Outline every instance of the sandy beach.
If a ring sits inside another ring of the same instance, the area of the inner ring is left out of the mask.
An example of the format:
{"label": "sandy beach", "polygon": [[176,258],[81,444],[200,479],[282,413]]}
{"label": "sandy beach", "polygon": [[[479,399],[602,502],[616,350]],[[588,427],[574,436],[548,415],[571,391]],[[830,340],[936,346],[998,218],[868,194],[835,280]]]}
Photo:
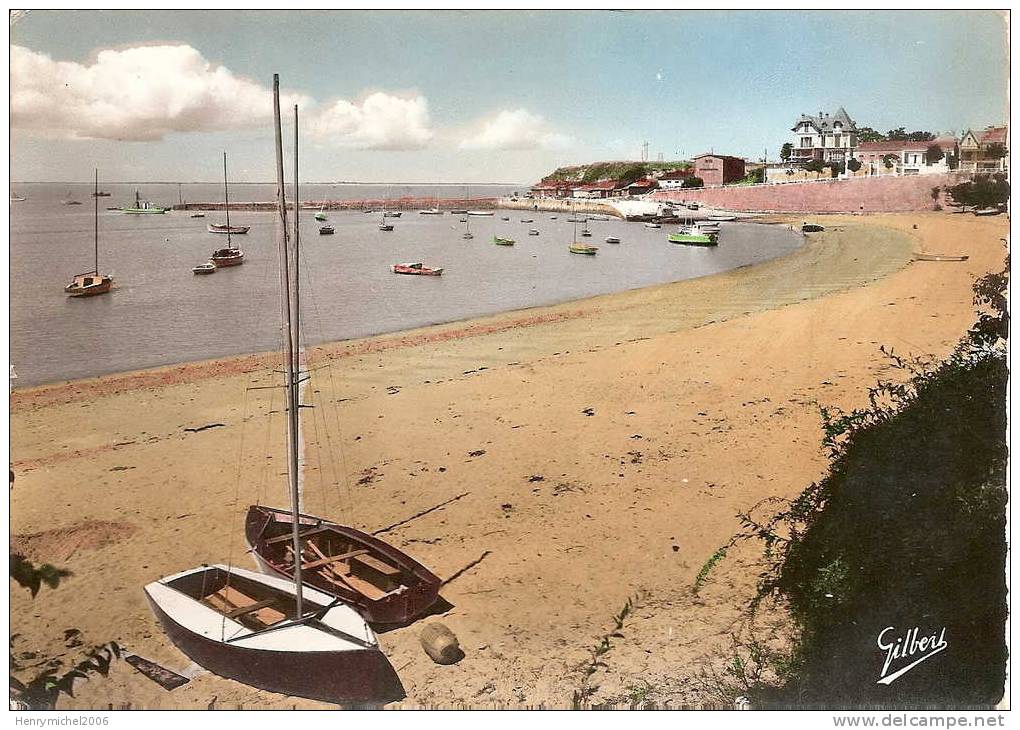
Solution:
{"label": "sandy beach", "polygon": [[[882,345],[902,355],[945,356],[974,320],[973,280],[1003,267],[1008,220],[937,213],[816,217],[828,229],[789,257],[701,279],[311,349],[302,420],[305,440],[304,511],[375,531],[447,503],[382,535],[448,580],[441,593],[450,606],[443,614],[379,634],[382,647],[404,684],[407,706],[569,705],[578,690],[591,702],[643,700],[695,704],[714,701],[699,676],[726,661],[734,633],[757,631],[763,640],[782,644],[790,626],[780,607],[766,607],[752,628],[741,615],[755,590],[757,556],[748,548],[730,552],[695,595],[691,585],[705,561],[740,528],[736,515],[769,496],[793,497],[826,472],[818,406],[861,407],[876,379],[901,377],[879,350]],[[57,590],[11,589],[12,631],[21,635],[14,649],[73,662],[81,650],[64,647],[64,630],[78,628],[86,645],[115,640],[128,650],[180,672],[191,663],[167,639],[146,606],[143,584],[205,562],[254,566],[245,552],[242,517],[251,502],[286,506],[284,399],[272,355],[253,355],[13,391],[11,404],[12,532],[15,550],[73,571]],[[323,704],[261,691],[204,672],[170,693],[121,661],[106,678],[90,679],[59,707],[319,707]],[[466,657],[453,666],[434,665],[417,644],[422,623],[440,620],[457,634]],[[612,618],[631,597],[635,608],[590,677],[591,650],[613,627]],[[917,252],[968,255],[966,262],[912,261]]]}

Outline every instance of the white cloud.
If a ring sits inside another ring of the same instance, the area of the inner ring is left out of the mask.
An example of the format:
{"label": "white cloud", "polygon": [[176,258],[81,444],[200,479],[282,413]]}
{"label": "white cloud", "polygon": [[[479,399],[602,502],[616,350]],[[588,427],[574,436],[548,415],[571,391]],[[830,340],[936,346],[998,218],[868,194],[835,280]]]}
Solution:
{"label": "white cloud", "polygon": [[460,149],[524,150],[543,149],[551,150],[562,149],[570,145],[572,141],[570,137],[553,131],[543,117],[522,109],[500,111],[496,116],[481,124],[478,132],[460,142]]}
{"label": "white cloud", "polygon": [[[49,56],[12,44],[11,49],[11,125],[63,137],[147,141],[158,140],[173,132],[216,131],[240,129],[267,123],[271,119],[272,107],[268,88],[209,62],[195,49],[187,45],[156,45],[101,51],[91,65],[55,61]],[[284,95],[284,108],[295,103],[307,104],[311,101],[302,96]]]}
{"label": "white cloud", "polygon": [[384,92],[374,92],[357,104],[341,99],[321,111],[311,119],[309,131],[312,135],[332,144],[362,149],[383,150],[412,150],[424,148],[434,135],[430,125],[430,117],[426,98],[419,95],[407,97],[388,94]]}

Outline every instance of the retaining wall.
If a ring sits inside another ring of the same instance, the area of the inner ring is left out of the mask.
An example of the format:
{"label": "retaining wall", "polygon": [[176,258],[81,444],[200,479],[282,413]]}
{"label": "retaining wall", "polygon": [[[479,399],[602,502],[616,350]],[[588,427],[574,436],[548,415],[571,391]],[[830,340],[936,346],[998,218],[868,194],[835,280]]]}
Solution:
{"label": "retaining wall", "polygon": [[[936,201],[932,200],[931,189],[936,186],[943,188],[954,185],[970,177],[964,173],[955,173],[909,176],[879,176],[863,178],[703,188],[654,193],[651,197],[658,200],[675,200],[694,201],[710,207],[736,211],[790,213],[854,213],[895,212],[933,209]],[[947,205],[944,192],[939,197],[938,204]]]}

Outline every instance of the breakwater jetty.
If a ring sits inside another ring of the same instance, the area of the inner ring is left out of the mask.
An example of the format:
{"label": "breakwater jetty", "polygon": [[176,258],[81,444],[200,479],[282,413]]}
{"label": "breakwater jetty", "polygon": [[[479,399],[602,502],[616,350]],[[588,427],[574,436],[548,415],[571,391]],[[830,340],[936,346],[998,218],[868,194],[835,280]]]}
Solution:
{"label": "breakwater jetty", "polygon": [[[394,199],[324,200],[305,200],[301,202],[301,210],[355,210],[360,211],[383,210],[423,210],[435,208],[441,210],[468,210],[493,209],[497,207],[497,198],[492,197],[478,198],[442,198],[403,197]],[[229,210],[271,212],[276,210],[276,201],[230,201]],[[228,206],[222,202],[191,202],[172,206],[174,210],[208,211],[223,210]],[[290,202],[287,207],[292,209],[294,203]]]}
{"label": "breakwater jetty", "polygon": [[509,209],[554,212],[572,213],[576,212],[602,214],[618,218],[624,218],[623,214],[613,205],[598,200],[511,197],[502,197],[497,199],[494,207]]}

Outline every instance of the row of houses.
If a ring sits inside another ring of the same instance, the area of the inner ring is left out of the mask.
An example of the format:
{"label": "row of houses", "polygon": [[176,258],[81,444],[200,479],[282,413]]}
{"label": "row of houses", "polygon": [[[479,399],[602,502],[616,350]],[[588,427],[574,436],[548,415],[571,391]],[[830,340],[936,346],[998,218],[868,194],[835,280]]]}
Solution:
{"label": "row of houses", "polygon": [[[1005,153],[1008,128],[1002,126],[988,127],[980,131],[968,130],[959,139],[951,135],[944,135],[932,140],[888,140],[860,142],[858,138],[859,128],[843,107],[839,107],[834,114],[820,112],[816,115],[802,114],[793,125],[790,156],[786,164],[774,166],[768,171],[768,177],[789,177],[792,171],[813,160],[832,165],[846,164],[855,159],[862,164],[860,170],[843,172],[847,176],[897,174],[902,175],[935,174],[957,169],[970,172],[984,173],[1005,171],[1007,164]],[[932,146],[937,147],[941,155],[929,153]]]}
{"label": "row of houses", "polygon": [[617,180],[603,180],[591,183],[581,183],[565,181],[542,181],[531,188],[532,197],[561,198],[610,198],[642,195],[655,189],[672,190],[686,187],[691,178],[699,178],[705,186],[723,185],[742,179],[745,175],[745,162],[743,158],[726,155],[718,155],[710,152],[695,156],[690,167],[659,171],[647,177],[633,181]]}
{"label": "row of houses", "polygon": [[[832,114],[819,111],[817,115],[801,114],[791,129],[794,135],[789,143],[790,155],[783,163],[766,164],[765,182],[784,182],[832,177],[830,172],[807,172],[802,166],[814,161],[842,169],[841,177],[938,174],[956,170],[977,173],[1004,172],[1008,165],[1006,153],[1007,131],[1006,126],[995,126],[976,131],[970,129],[958,139],[952,135],[943,135],[931,140],[918,141],[904,140],[860,141],[858,126],[842,106]],[[749,164],[741,157],[717,154],[713,151],[696,156],[689,167],[658,171],[647,177],[635,181],[605,180],[585,184],[566,181],[543,181],[531,188],[532,196],[555,198],[612,198],[642,195],[656,189],[675,190],[686,187],[691,177],[700,178],[704,186],[725,185],[744,180]]]}

